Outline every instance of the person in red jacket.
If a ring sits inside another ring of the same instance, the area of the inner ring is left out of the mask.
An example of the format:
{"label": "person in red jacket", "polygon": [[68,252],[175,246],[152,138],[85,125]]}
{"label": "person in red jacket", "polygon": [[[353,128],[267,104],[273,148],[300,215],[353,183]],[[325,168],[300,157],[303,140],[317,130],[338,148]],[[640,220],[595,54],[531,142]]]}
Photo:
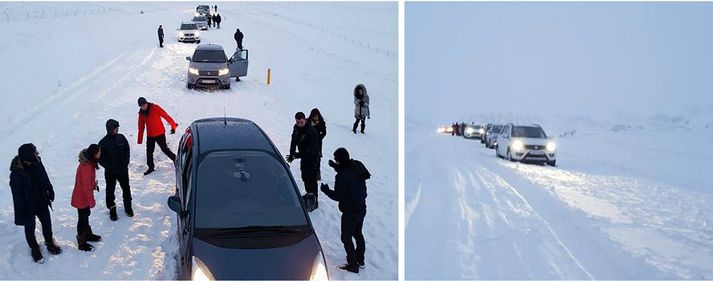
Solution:
{"label": "person in red jacket", "polygon": [[175,134],[175,131],[178,125],[159,105],[147,102],[147,100],[143,97],[138,98],[138,104],[140,108],[138,120],[138,144],[142,144],[144,131],[146,127],[147,135],[147,146],[146,146],[148,170],[143,175],[147,175],[155,171],[154,167],[153,154],[156,143],[160,147],[161,151],[173,161],[175,162],[176,155],[169,149],[166,142],[165,129],[163,123],[161,122],[161,118],[165,119],[171,126],[170,134]]}
{"label": "person in red jacket", "polygon": [[100,146],[92,143],[89,147],[81,151],[78,156],[79,162],[75,178],[75,183],[71,200],[71,205],[78,209],[77,236],[78,248],[83,251],[92,251],[94,247],[86,242],[97,242],[101,241],[101,237],[93,233],[89,221],[89,217],[91,213],[91,208],[95,207],[94,191],[98,191],[98,183],[96,179],[96,172],[101,154]]}

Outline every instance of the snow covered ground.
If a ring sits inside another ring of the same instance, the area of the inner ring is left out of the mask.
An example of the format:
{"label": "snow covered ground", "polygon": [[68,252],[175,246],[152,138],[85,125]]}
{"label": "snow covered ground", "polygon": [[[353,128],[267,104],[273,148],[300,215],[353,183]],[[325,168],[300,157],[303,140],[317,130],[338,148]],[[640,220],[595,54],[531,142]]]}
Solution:
{"label": "snow covered ground", "polygon": [[[9,39],[0,43],[2,102],[0,106],[0,159],[6,159],[0,174],[8,178],[10,161],[21,143],[32,142],[37,145],[56,190],[55,210],[52,214],[55,237],[65,253],[52,257],[42,248],[47,261],[42,266],[32,263],[21,229],[13,224],[12,199],[7,179],[0,184],[0,271],[0,279],[171,279],[176,261],[175,214],[166,206],[166,198],[173,193],[175,181],[171,161],[157,152],[157,172],[144,178],[145,146],[136,144],[137,97],[142,96],[161,105],[179,124],[179,133],[195,119],[226,115],[251,119],[261,126],[283,153],[288,152],[294,113],[319,107],[326,119],[328,130],[324,145],[325,157],[341,146],[348,148],[355,159],[363,160],[374,176],[369,181],[368,211],[364,228],[367,244],[367,266],[359,275],[347,274],[335,268],[346,261],[339,235],[339,213],[334,202],[322,200],[319,209],[310,214],[325,253],[331,276],[336,279],[397,279],[397,273],[397,35],[397,3],[264,3],[218,2],[218,10],[223,18],[222,29],[202,32],[203,43],[219,43],[228,51],[236,47],[232,35],[238,27],[245,35],[244,45],[250,52],[249,75],[227,90],[211,92],[186,89],[186,56],[190,56],[196,45],[176,42],[175,31],[181,21],[189,20],[197,3],[183,2],[42,3],[2,2],[0,10],[29,10],[34,14],[64,9],[66,5],[87,5],[106,12],[91,15],[35,18],[0,23],[0,27]],[[79,150],[99,140],[105,133],[104,123],[110,117],[121,123],[120,131],[132,142],[130,173],[136,217],[126,218],[119,203],[119,222],[110,222],[104,204],[103,177],[99,176],[102,192],[96,194],[97,204],[89,220],[94,230],[104,238],[91,253],[77,251],[75,238],[76,210],[69,204]],[[372,119],[367,120],[367,135],[354,135],[350,132],[353,119],[352,89],[357,83],[365,83],[371,98]],[[161,23],[166,33],[165,48],[159,49],[155,31]],[[333,184],[334,170],[322,167],[323,182]],[[168,135],[169,145],[174,149],[181,135]],[[272,69],[272,85],[265,85],[267,68]],[[299,179],[299,165],[292,164],[292,173]]]}
{"label": "snow covered ground", "polygon": [[709,110],[693,110],[685,114],[673,116],[660,115],[641,119],[619,118],[603,121],[580,118],[557,117],[547,118],[509,114],[491,114],[471,116],[462,120],[537,122],[558,142],[558,167],[514,163],[496,157],[494,152],[476,141],[435,133],[436,126],[407,116],[406,131],[406,265],[406,279],[713,279],[713,173],[713,129],[709,125],[713,119]]}

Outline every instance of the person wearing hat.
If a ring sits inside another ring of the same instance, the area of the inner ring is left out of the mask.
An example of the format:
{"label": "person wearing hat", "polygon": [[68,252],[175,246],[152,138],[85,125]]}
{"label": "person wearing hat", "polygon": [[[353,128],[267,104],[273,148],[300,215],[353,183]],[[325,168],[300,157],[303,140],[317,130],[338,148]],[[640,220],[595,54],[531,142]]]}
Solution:
{"label": "person wearing hat", "polygon": [[143,97],[138,98],[138,104],[140,108],[138,119],[138,128],[139,132],[138,137],[138,144],[142,144],[145,128],[147,132],[147,146],[146,146],[148,170],[143,175],[147,175],[155,171],[154,166],[153,152],[157,143],[161,150],[161,151],[173,161],[175,162],[176,155],[169,149],[166,142],[165,129],[163,124],[161,118],[165,119],[169,123],[171,127],[170,133],[175,135],[175,131],[178,125],[158,104],[150,103]]}
{"label": "person wearing hat", "polygon": [[290,154],[286,156],[286,161],[290,163],[296,159],[300,159],[300,166],[301,176],[307,193],[314,195],[314,202],[313,209],[308,210],[311,212],[318,207],[318,183],[320,175],[319,166],[320,157],[319,152],[319,143],[320,139],[319,134],[315,128],[308,122],[303,112],[297,112],[295,115],[295,124],[293,127],[293,132],[291,137]]}
{"label": "person wearing hat", "polygon": [[[331,199],[338,202],[338,208],[342,212],[341,223],[341,240],[344,245],[347,256],[347,263],[339,267],[340,269],[355,273],[359,272],[360,267],[365,265],[365,240],[362,231],[364,219],[366,212],[366,205],[365,200],[367,196],[366,185],[366,180],[370,178],[370,173],[362,163],[356,160],[351,159],[348,151],[344,148],[339,148],[334,153],[334,160],[330,160],[329,165],[335,169],[336,173],[334,186],[334,190],[331,190],[328,184],[322,183],[321,190]],[[354,241],[357,243],[355,248]]]}
{"label": "person wearing hat", "polygon": [[31,250],[31,255],[34,261],[42,264],[44,260],[35,236],[36,220],[35,218],[39,218],[41,224],[42,232],[48,252],[55,255],[62,253],[62,249],[57,246],[53,238],[53,234],[50,214],[49,210],[55,198],[55,194],[45,168],[35,146],[30,142],[19,147],[18,151],[18,155],[14,157],[10,165],[10,185],[13,199],[14,215],[14,220],[15,224],[24,227],[26,241]]}
{"label": "person wearing hat", "polygon": [[96,179],[96,170],[99,169],[98,162],[101,156],[101,149],[99,145],[95,144],[91,144],[88,148],[84,149],[79,153],[78,158],[79,164],[77,168],[75,179],[75,183],[72,194],[71,201],[71,205],[77,209],[78,213],[78,221],[76,226],[77,232],[77,237],[78,249],[84,251],[92,251],[94,246],[86,242],[97,242],[101,241],[101,236],[94,234],[89,223],[89,217],[91,213],[91,208],[95,208],[95,200],[93,192],[98,190],[98,183]]}
{"label": "person wearing hat", "polygon": [[105,191],[106,193],[106,205],[110,212],[110,219],[115,222],[118,218],[115,201],[115,188],[118,181],[121,188],[125,212],[129,217],[133,217],[134,213],[132,207],[132,199],[129,181],[129,176],[128,167],[130,160],[130,146],[125,136],[118,133],[119,129],[119,122],[110,118],[106,123],[106,129],[107,133],[98,143],[102,151],[101,157],[98,162],[104,169],[104,173],[106,185]]}

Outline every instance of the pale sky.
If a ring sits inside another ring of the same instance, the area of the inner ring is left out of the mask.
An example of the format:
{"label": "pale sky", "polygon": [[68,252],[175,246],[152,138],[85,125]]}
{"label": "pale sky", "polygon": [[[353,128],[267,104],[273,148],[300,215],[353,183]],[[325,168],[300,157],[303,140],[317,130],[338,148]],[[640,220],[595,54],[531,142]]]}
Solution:
{"label": "pale sky", "polygon": [[420,119],[426,116],[437,123],[448,122],[477,112],[522,112],[539,115],[556,114],[589,116],[595,118],[620,113],[648,116],[658,113],[677,114],[683,108],[693,105],[713,105],[713,3],[644,3],[638,2],[620,3],[610,2],[602,3],[452,2],[448,3],[406,2],[406,86],[406,118]]}

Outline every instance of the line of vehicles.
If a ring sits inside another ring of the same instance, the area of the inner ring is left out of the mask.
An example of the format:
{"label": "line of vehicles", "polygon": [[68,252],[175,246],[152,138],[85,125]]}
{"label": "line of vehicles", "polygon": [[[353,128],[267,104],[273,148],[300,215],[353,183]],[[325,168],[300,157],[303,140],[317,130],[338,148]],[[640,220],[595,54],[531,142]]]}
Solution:
{"label": "line of vehicles", "polygon": [[557,159],[556,154],[557,147],[555,142],[552,138],[548,137],[543,128],[537,124],[515,124],[511,123],[501,124],[490,123],[482,125],[472,123],[455,126],[448,126],[439,128],[437,132],[461,136],[467,139],[477,139],[489,149],[494,149],[497,157],[518,162],[546,164],[552,166],[556,166]]}
{"label": "line of vehicles", "polygon": [[210,6],[206,5],[199,5],[196,9],[196,14],[191,21],[181,23],[177,36],[179,42],[194,42],[199,44],[196,48],[192,56],[186,57],[186,59],[189,63],[187,71],[187,81],[186,86],[188,89],[201,88],[209,88],[230,89],[230,78],[236,78],[236,81],[240,81],[240,77],[247,76],[249,62],[247,49],[236,49],[230,58],[228,58],[222,46],[217,44],[201,44],[201,30],[207,30],[208,28],[206,15],[210,12]]}

